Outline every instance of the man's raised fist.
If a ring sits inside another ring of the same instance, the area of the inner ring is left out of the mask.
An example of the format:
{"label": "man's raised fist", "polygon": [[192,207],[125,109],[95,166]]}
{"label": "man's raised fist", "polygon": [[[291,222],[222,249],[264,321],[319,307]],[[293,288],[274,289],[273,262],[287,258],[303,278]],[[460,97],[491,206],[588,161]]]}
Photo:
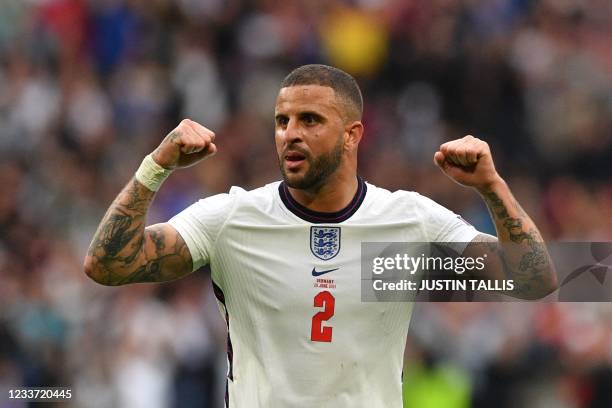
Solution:
{"label": "man's raised fist", "polygon": [[215,154],[217,149],[214,143],[215,137],[215,133],[196,122],[188,119],[183,119],[179,125],[166,136],[162,142],[153,153],[153,158],[156,163],[165,168],[171,170],[177,168],[188,167],[207,157]]}

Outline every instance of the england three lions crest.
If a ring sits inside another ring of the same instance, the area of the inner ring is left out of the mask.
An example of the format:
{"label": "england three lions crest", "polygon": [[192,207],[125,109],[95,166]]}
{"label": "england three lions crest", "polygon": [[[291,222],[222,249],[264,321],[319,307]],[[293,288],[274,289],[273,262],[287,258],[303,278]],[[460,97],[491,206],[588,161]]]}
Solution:
{"label": "england three lions crest", "polygon": [[340,227],[320,227],[312,226],[310,232],[310,245],[312,253],[318,258],[324,260],[328,260],[336,256],[340,250],[340,235],[341,231]]}

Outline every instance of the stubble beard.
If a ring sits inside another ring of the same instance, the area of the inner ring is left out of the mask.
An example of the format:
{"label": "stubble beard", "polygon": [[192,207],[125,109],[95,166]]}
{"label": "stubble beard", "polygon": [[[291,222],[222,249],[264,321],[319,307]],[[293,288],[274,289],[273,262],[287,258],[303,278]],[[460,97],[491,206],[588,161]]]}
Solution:
{"label": "stubble beard", "polygon": [[326,181],[339,167],[342,161],[343,138],[341,136],[332,150],[319,156],[313,160],[309,154],[305,159],[309,165],[308,169],[304,175],[298,179],[292,178],[288,175],[283,165],[284,161],[282,157],[279,157],[280,170],[284,181],[288,187],[296,189],[316,192],[324,185]]}

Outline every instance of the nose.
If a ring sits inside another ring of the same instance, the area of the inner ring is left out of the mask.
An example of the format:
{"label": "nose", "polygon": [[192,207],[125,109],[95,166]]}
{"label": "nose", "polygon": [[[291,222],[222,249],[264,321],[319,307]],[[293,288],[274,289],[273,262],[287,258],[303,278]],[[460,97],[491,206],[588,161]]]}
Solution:
{"label": "nose", "polygon": [[282,136],[285,143],[290,145],[296,143],[303,141],[302,134],[302,130],[299,126],[298,121],[292,118],[290,118],[287,123],[286,127],[283,129],[281,131]]}

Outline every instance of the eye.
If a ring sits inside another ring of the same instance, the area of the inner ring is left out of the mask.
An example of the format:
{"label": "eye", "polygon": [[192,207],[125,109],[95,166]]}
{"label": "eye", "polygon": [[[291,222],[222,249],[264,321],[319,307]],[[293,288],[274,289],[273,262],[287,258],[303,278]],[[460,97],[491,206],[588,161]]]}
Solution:
{"label": "eye", "polygon": [[319,117],[315,115],[310,113],[305,113],[307,114],[302,115],[302,121],[308,126],[314,125],[318,123],[319,121]]}
{"label": "eye", "polygon": [[278,116],[274,119],[276,120],[276,125],[279,127],[286,127],[286,126],[288,122],[288,118],[285,116]]}

